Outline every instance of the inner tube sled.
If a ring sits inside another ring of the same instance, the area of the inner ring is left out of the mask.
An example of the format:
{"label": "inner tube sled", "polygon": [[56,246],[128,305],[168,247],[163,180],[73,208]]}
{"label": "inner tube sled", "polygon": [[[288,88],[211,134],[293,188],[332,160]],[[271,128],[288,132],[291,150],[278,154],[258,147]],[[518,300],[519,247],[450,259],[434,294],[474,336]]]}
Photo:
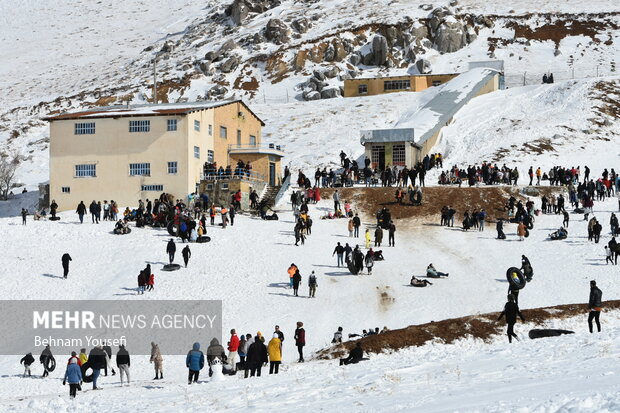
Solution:
{"label": "inner tube sled", "polygon": [[[82,364],[81,368],[82,378],[83,382],[87,383],[91,383],[93,380],[93,371],[88,361],[86,363]],[[91,374],[86,374],[89,369],[91,370]]]}
{"label": "inner tube sled", "polygon": [[174,223],[174,221],[170,221],[167,226],[167,230],[170,235],[173,236],[177,236],[177,229]]}
{"label": "inner tube sled", "polygon": [[56,362],[54,357],[47,357],[44,363],[45,368],[48,372],[52,372],[55,370],[56,366]]}
{"label": "inner tube sled", "polygon": [[175,271],[180,269],[181,268],[179,264],[174,264],[167,264],[163,266],[162,270],[165,271]]}
{"label": "inner tube sled", "polygon": [[574,331],[557,329],[533,329],[529,331],[528,335],[530,339],[536,339],[541,338],[554,337],[563,335],[568,334],[574,334]]}
{"label": "inner tube sled", "polygon": [[196,239],[197,244],[198,243],[206,243],[211,241],[211,238],[208,236],[201,236]]}
{"label": "inner tube sled", "polygon": [[510,285],[512,290],[518,290],[523,288],[526,284],[526,280],[521,270],[515,267],[510,267],[506,273],[506,277]]}

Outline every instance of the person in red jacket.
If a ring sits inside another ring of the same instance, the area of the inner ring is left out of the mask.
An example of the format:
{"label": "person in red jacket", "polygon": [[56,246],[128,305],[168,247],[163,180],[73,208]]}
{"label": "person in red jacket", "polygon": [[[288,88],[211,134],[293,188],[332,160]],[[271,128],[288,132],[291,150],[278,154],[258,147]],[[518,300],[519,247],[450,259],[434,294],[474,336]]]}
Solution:
{"label": "person in red jacket", "polygon": [[236,330],[232,328],[231,332],[231,337],[228,343],[228,352],[229,350],[228,358],[228,362],[232,366],[233,370],[236,370],[236,360],[238,352],[239,344],[239,339],[236,334]]}
{"label": "person in red jacket", "polygon": [[304,362],[303,352],[303,348],[306,344],[305,339],[305,331],[303,327],[303,322],[297,322],[297,329],[295,330],[295,334],[294,336],[299,355],[299,358],[298,362]]}

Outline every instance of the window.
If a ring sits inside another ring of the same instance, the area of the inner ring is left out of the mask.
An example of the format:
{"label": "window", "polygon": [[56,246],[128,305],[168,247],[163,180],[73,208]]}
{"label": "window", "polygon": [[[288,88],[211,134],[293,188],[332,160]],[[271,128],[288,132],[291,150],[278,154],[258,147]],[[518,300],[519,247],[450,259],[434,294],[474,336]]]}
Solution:
{"label": "window", "polygon": [[213,190],[213,184],[207,184],[206,189],[209,190]]}
{"label": "window", "polygon": [[96,164],[83,164],[81,165],[75,165],[75,177],[96,177]]}
{"label": "window", "polygon": [[368,92],[368,88],[367,84],[360,84],[358,87],[358,94],[367,94]]}
{"label": "window", "polygon": [[200,121],[196,120],[194,120],[194,130],[196,131],[200,131]]}
{"label": "window", "polygon": [[213,163],[214,161],[214,151],[210,150],[208,150],[207,157],[207,162],[209,163]]}
{"label": "window", "polygon": [[438,86],[442,84],[443,83],[439,80],[434,80],[433,82],[432,80],[432,84],[433,88],[434,86]]}
{"label": "window", "polygon": [[256,136],[250,135],[250,145],[252,146],[256,146]]}
{"label": "window", "polygon": [[129,164],[129,172],[130,176],[150,176],[150,163],[132,163],[134,164]]}
{"label": "window", "polygon": [[198,159],[200,159],[200,147],[196,146],[194,146],[194,157]]}
{"label": "window", "polygon": [[393,165],[398,166],[405,166],[405,145],[403,144],[399,144],[397,145],[393,145],[392,152],[392,159]]}
{"label": "window", "polygon": [[70,192],[70,187],[62,187],[61,190],[62,193],[66,193],[69,194]]}
{"label": "window", "polygon": [[177,119],[168,119],[167,122],[167,131],[177,131]]}
{"label": "window", "polygon": [[75,135],[95,134],[95,122],[89,122],[87,123],[75,123]]}
{"label": "window", "polygon": [[222,190],[228,190],[229,188],[229,184],[227,183],[222,183]]}
{"label": "window", "polygon": [[241,130],[237,130],[237,145],[240,146],[241,144],[241,138],[242,140],[241,134]]}
{"label": "window", "polygon": [[129,132],[149,132],[150,130],[150,120],[138,120],[134,121],[129,121]]}
{"label": "window", "polygon": [[174,162],[168,162],[167,164],[168,174],[177,174],[178,170],[178,164],[175,160]]}
{"label": "window", "polygon": [[227,137],[227,128],[222,126],[220,128],[220,138],[222,138],[226,139]]}
{"label": "window", "polygon": [[384,81],[384,91],[397,90],[409,90],[410,88],[410,80],[391,80],[389,81]]}
{"label": "window", "polygon": [[154,191],[163,192],[163,185],[142,185],[141,188],[142,191]]}
{"label": "window", "polygon": [[208,126],[208,132],[209,136],[212,136],[213,133],[212,126],[210,123]]}

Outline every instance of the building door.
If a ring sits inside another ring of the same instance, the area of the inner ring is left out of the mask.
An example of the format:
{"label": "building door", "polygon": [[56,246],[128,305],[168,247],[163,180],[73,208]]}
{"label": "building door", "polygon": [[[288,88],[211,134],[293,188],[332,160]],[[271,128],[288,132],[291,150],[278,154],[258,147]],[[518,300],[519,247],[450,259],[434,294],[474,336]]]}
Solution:
{"label": "building door", "polygon": [[373,169],[377,169],[382,170],[385,168],[385,145],[373,145],[371,152],[371,165]]}
{"label": "building door", "polygon": [[275,163],[271,162],[269,162],[269,186],[275,186],[276,184],[276,167]]}

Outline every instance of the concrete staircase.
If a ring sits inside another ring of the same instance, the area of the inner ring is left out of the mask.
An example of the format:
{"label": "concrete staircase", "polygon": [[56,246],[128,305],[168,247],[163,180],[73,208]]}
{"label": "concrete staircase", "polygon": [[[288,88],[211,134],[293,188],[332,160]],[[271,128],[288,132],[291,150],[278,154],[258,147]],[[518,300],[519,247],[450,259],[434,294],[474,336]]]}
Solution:
{"label": "concrete staircase", "polygon": [[275,203],[275,199],[281,187],[282,186],[267,186],[261,197],[259,202],[266,202],[268,207],[273,208]]}

